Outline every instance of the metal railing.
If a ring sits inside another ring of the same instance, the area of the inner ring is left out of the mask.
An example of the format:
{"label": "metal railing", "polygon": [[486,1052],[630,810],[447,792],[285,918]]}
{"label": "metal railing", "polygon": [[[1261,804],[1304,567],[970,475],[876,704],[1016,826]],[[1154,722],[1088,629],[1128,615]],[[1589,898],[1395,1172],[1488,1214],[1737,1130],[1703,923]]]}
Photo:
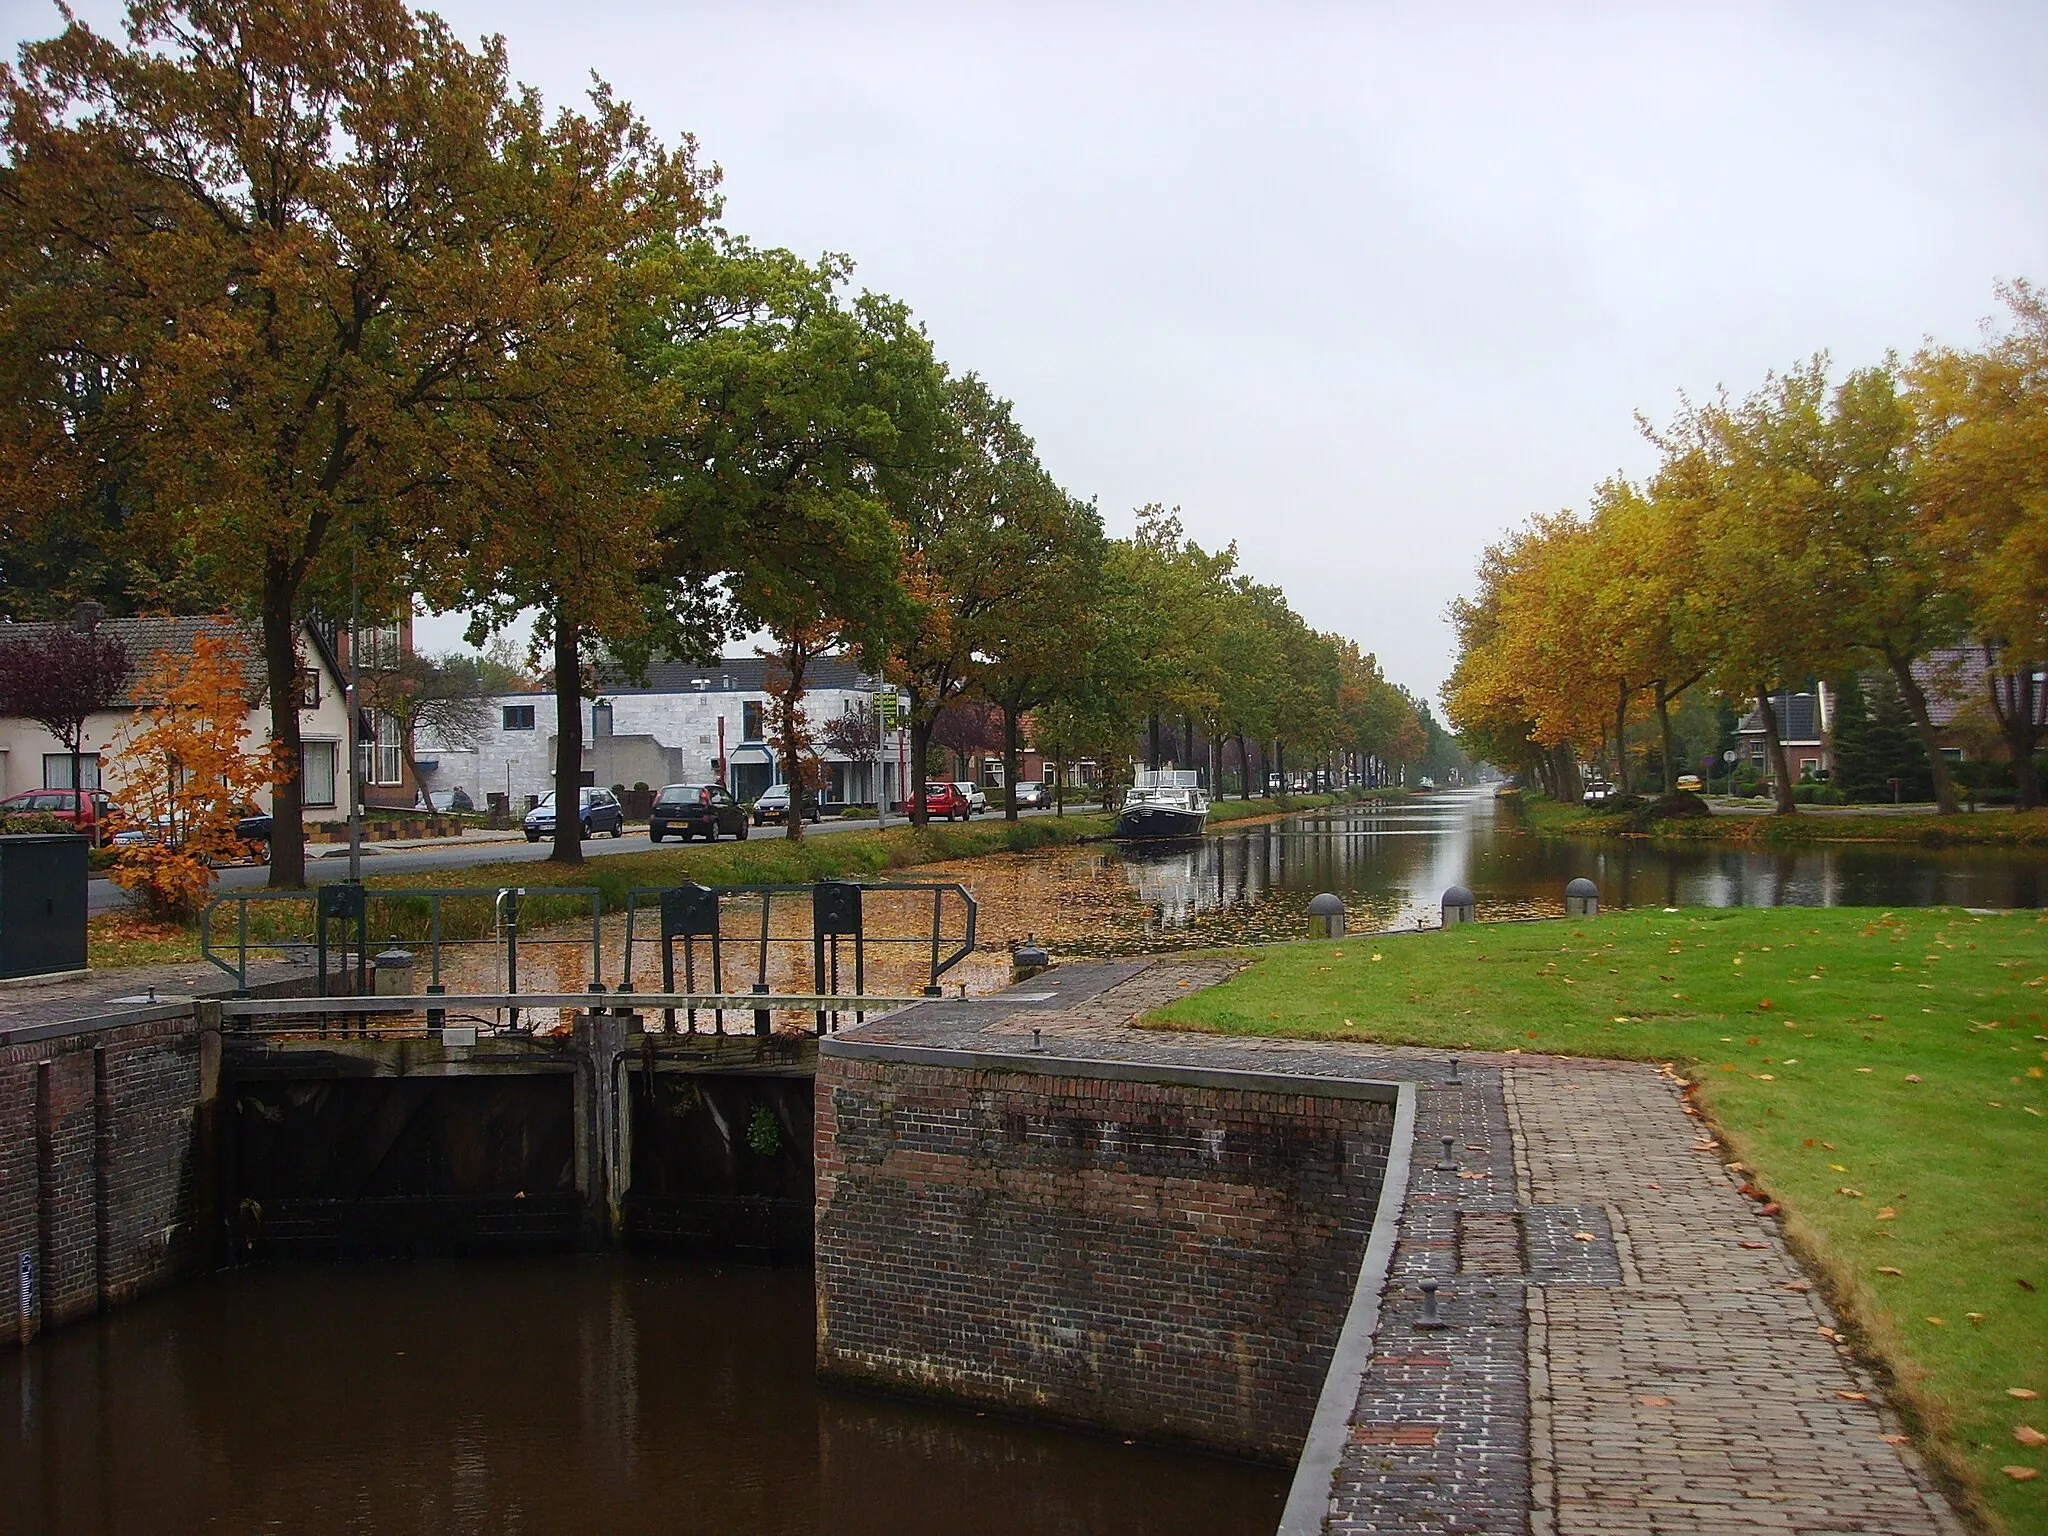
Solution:
{"label": "metal railing", "polygon": [[[775,884],[635,888],[628,895],[622,991],[632,991],[636,945],[657,945],[664,992],[676,992],[676,941],[682,941],[683,992],[695,991],[699,940],[707,946],[713,992],[724,989],[724,950],[735,940],[754,954],[753,995],[769,994],[769,953],[774,944],[807,944],[811,947],[813,993],[839,997],[843,941],[851,946],[854,998],[865,994],[867,945],[922,945],[927,949],[924,997],[940,996],[939,978],[974,951],[979,909],[970,891],[956,882],[876,881],[827,881],[809,885]],[[916,935],[870,935],[866,929],[865,896],[886,893],[929,893],[932,903],[930,927]],[[775,934],[773,921],[776,898],[809,898],[811,921],[809,934]],[[945,913],[948,896],[958,898],[962,919],[958,942],[950,945]],[[745,932],[727,930],[726,917],[730,903],[747,907]],[[817,1012],[818,1033],[827,1033],[829,1019],[846,1010],[820,1006]],[[646,935],[641,914],[651,909],[657,914],[656,935]],[[724,1009],[714,1009],[713,1033],[724,1033]],[[685,1032],[696,1033],[696,1008],[686,1012]],[[675,1031],[675,1009],[665,1009],[665,1029]],[[855,1008],[856,1023],[866,1010]]]}
{"label": "metal railing", "polygon": [[[848,1011],[859,1021],[876,1006],[897,1006],[907,998],[866,995],[867,945],[923,947],[924,997],[938,997],[940,978],[975,950],[978,909],[971,892],[957,882],[827,881],[808,885],[641,887],[629,892],[626,904],[622,977],[612,992],[604,984],[603,894],[593,887],[387,889],[342,882],[306,891],[234,891],[217,896],[200,914],[201,954],[235,981],[237,999],[249,997],[251,959],[269,954],[314,966],[315,997],[260,1004],[278,1014],[347,1015],[366,1033],[369,1015],[426,1010],[434,1030],[450,1008],[503,1010],[508,1028],[518,1029],[521,1012],[611,1004],[661,1008],[669,1032],[682,1011],[687,1033],[698,1033],[698,1012],[713,1014],[712,1033],[724,1034],[727,1011],[750,1013],[754,1033],[768,1033],[772,1011],[811,1011],[823,1035]],[[589,992],[526,993],[520,989],[521,949],[589,946]],[[930,918],[913,933],[869,933],[865,900],[870,892],[930,895]],[[449,951],[501,952],[501,991],[449,992],[443,981]],[[807,945],[811,950],[811,991],[776,995],[770,987],[770,946]],[[407,946],[404,996],[375,1000],[371,932]],[[659,946],[662,991],[649,1000],[634,992],[635,963],[650,943]],[[751,991],[725,990],[726,949],[736,943],[753,954]],[[775,932],[776,917],[800,906],[808,898],[810,920],[801,933]],[[410,994],[419,949],[424,949],[428,981],[422,995]],[[708,948],[711,987],[698,992],[699,945]],[[842,990],[842,958],[852,961],[852,991]],[[541,931],[561,926],[573,916],[575,935]],[[676,987],[677,941],[681,941],[683,985]],[[317,1001],[347,999],[342,1009]],[[256,1016],[238,1003],[236,1016]]]}

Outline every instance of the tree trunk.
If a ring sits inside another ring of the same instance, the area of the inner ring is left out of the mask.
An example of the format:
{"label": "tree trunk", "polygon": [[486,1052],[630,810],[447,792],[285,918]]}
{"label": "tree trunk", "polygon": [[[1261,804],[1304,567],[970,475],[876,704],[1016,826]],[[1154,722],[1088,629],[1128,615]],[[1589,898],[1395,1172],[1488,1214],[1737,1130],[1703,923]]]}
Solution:
{"label": "tree trunk", "polygon": [[1008,703],[1002,706],[1004,742],[1003,748],[1006,801],[1005,820],[1016,821],[1019,816],[1016,794],[1020,745],[1020,711]]}
{"label": "tree trunk", "polygon": [[1758,683],[1756,693],[1765,734],[1768,757],[1771,765],[1777,814],[1790,815],[1796,813],[1796,802],[1786,754],[1780,736],[1776,714],[1767,687]]}
{"label": "tree trunk", "polygon": [[2015,771],[2015,810],[2024,811],[2039,808],[2040,800],[2038,777],[2034,762],[2040,736],[2038,691],[2031,665],[2001,671],[1986,667],[1993,708]]}
{"label": "tree trunk", "polygon": [[1183,748],[1179,756],[1178,766],[1185,768],[1191,767],[1194,760],[1194,751],[1195,733],[1192,715],[1184,714],[1182,721],[1182,734]]}
{"label": "tree trunk", "polygon": [[1626,746],[1627,705],[1632,691],[1624,679],[1617,683],[1618,696],[1615,711],[1616,787],[1623,795],[1631,792]]}
{"label": "tree trunk", "polygon": [[579,626],[559,605],[554,620],[554,685],[556,708],[557,745],[555,771],[555,830],[550,862],[577,865],[583,863],[580,791],[582,749]]}
{"label": "tree trunk", "polygon": [[1910,658],[1886,650],[1886,659],[1914,721],[1916,729],[1929,762],[1933,788],[1938,814],[1955,815],[1959,808],[1952,770],[1939,744],[1925,691],[1913,675]]}
{"label": "tree trunk", "polygon": [[1284,797],[1288,791],[1284,752],[1284,743],[1277,738],[1274,742],[1274,771],[1279,777],[1279,793]]}
{"label": "tree trunk", "polygon": [[1657,711],[1662,768],[1663,792],[1668,795],[1676,792],[1676,765],[1673,759],[1673,739],[1669,711],[1671,696],[1666,691],[1664,681],[1660,679],[1652,685]]}
{"label": "tree trunk", "polygon": [[1247,800],[1252,798],[1253,790],[1252,765],[1246,736],[1241,732],[1236,735],[1241,769],[1241,798]]}
{"label": "tree trunk", "polygon": [[929,813],[923,795],[931,738],[936,722],[936,711],[928,719],[919,709],[917,696],[914,690],[911,694],[910,737],[910,782],[903,787],[913,824],[922,829],[927,825]]}
{"label": "tree trunk", "polygon": [[1054,787],[1055,810],[1057,816],[1064,817],[1064,793],[1067,763],[1063,749],[1056,757],[1054,767],[1055,774]]}
{"label": "tree trunk", "polygon": [[[287,572],[274,562],[267,568],[262,605],[262,637],[273,741],[280,750],[285,777],[272,789],[272,837],[268,884],[273,888],[305,886],[305,839],[302,772],[303,748],[298,701],[298,658],[293,585]],[[353,786],[360,762],[352,760],[347,766]]]}
{"label": "tree trunk", "polygon": [[775,732],[781,769],[785,783],[789,786],[789,811],[784,835],[786,840],[801,841],[808,796],[805,768],[801,755],[802,737],[798,716],[805,690],[805,676],[810,656],[800,645],[790,645],[775,658],[786,679],[783,689],[774,693],[778,715]]}
{"label": "tree trunk", "polygon": [[1161,721],[1158,713],[1154,711],[1148,714],[1147,731],[1147,768],[1156,772],[1160,768],[1161,750],[1160,744],[1161,728]]}

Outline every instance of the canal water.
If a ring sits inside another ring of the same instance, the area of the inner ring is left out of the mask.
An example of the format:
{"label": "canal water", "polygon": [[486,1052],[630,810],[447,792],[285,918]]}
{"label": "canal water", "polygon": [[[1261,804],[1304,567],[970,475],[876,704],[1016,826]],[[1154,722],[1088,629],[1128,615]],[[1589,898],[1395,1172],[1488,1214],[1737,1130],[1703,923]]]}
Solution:
{"label": "canal water", "polygon": [[267,1267],[215,1275],[0,1356],[0,1531],[48,1536],[98,1532],[485,1533],[689,1533],[728,1536],[1015,1536],[1115,1532],[1122,1536],[1270,1536],[1284,1500],[1285,1472],[819,1386],[813,1376],[812,1288],[808,1271],[716,1267],[672,1260],[566,1259]]}
{"label": "canal water", "polygon": [[1594,880],[1606,906],[1854,905],[2036,908],[2048,901],[2048,861],[2030,850],[1927,850],[1886,845],[1846,845],[1755,851],[1687,845],[1658,847],[1645,840],[1584,841],[1539,838],[1498,818],[1491,791],[1469,791],[1313,812],[1249,826],[1223,825],[1205,838],[1152,845],[1096,845],[920,868],[920,877],[957,879],[970,886],[981,906],[981,940],[1000,948],[1031,933],[1057,956],[1123,955],[1199,946],[1264,943],[1303,937],[1308,900],[1323,891],[1343,898],[1352,930],[1397,930],[1437,924],[1444,890],[1458,884],[1475,892],[1479,920],[1562,914],[1564,885],[1580,875]]}

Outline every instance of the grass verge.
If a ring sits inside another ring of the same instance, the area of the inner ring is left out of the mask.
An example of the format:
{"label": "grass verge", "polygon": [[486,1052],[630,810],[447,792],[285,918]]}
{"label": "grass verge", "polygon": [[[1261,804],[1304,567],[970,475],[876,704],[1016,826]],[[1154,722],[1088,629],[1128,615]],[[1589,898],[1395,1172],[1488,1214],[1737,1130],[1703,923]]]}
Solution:
{"label": "grass verge", "polygon": [[1515,797],[1503,803],[1519,805],[1515,815],[1538,835],[1599,837],[1646,836],[1658,842],[1708,843],[1751,848],[1791,847],[1828,843],[1873,843],[1920,847],[2048,847],[2048,810],[2021,812],[1997,810],[1951,815],[1816,814],[1806,808],[1789,817],[1767,811],[1656,823],[1656,830],[1648,835],[1627,830],[1627,812],[1611,812],[1529,797]]}
{"label": "grass verge", "polygon": [[1151,1022],[1220,1032],[1669,1061],[1697,1085],[1697,1099],[1763,1196],[1782,1202],[1789,1236],[1825,1277],[1857,1346],[1890,1374],[1927,1450],[1998,1523],[2015,1532],[2048,1532],[2048,1476],[2016,1482],[2003,1467],[2048,1471],[2048,1449],[2015,1434],[2048,1426],[2048,1038],[2048,917],[2023,914],[1782,908],[1652,911],[1281,946],[1265,951],[1234,981],[1171,1005]]}

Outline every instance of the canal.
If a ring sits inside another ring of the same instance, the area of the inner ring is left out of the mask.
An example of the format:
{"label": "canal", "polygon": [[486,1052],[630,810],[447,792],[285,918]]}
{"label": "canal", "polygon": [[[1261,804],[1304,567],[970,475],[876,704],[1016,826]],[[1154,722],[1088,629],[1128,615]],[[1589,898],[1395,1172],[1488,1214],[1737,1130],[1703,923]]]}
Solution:
{"label": "canal", "polygon": [[1627,840],[1585,841],[1536,837],[1497,818],[1491,791],[1469,791],[1332,809],[1246,826],[1224,825],[1203,839],[1148,845],[1094,845],[922,868],[919,876],[961,880],[981,903],[981,941],[999,947],[1032,933],[1057,956],[1103,956],[1296,939],[1305,935],[1307,901],[1325,890],[1344,898],[1351,929],[1395,930],[1436,924],[1444,890],[1460,884],[1474,891],[1480,921],[1560,914],[1565,883],[1582,875],[1595,881],[1606,906],[1848,905],[2037,908],[2048,898],[2043,861],[2036,850],[1944,849],[1849,844],[1759,851]]}
{"label": "canal", "polygon": [[1118,1532],[1120,1536],[1270,1536],[1285,1496],[1286,1472],[822,1387],[813,1377],[813,1296],[809,1271],[634,1259],[568,1258],[438,1263],[263,1266],[218,1274],[0,1356],[0,1532],[193,1532],[702,1533],[706,1536],[811,1536],[811,1532],[929,1536]]}

